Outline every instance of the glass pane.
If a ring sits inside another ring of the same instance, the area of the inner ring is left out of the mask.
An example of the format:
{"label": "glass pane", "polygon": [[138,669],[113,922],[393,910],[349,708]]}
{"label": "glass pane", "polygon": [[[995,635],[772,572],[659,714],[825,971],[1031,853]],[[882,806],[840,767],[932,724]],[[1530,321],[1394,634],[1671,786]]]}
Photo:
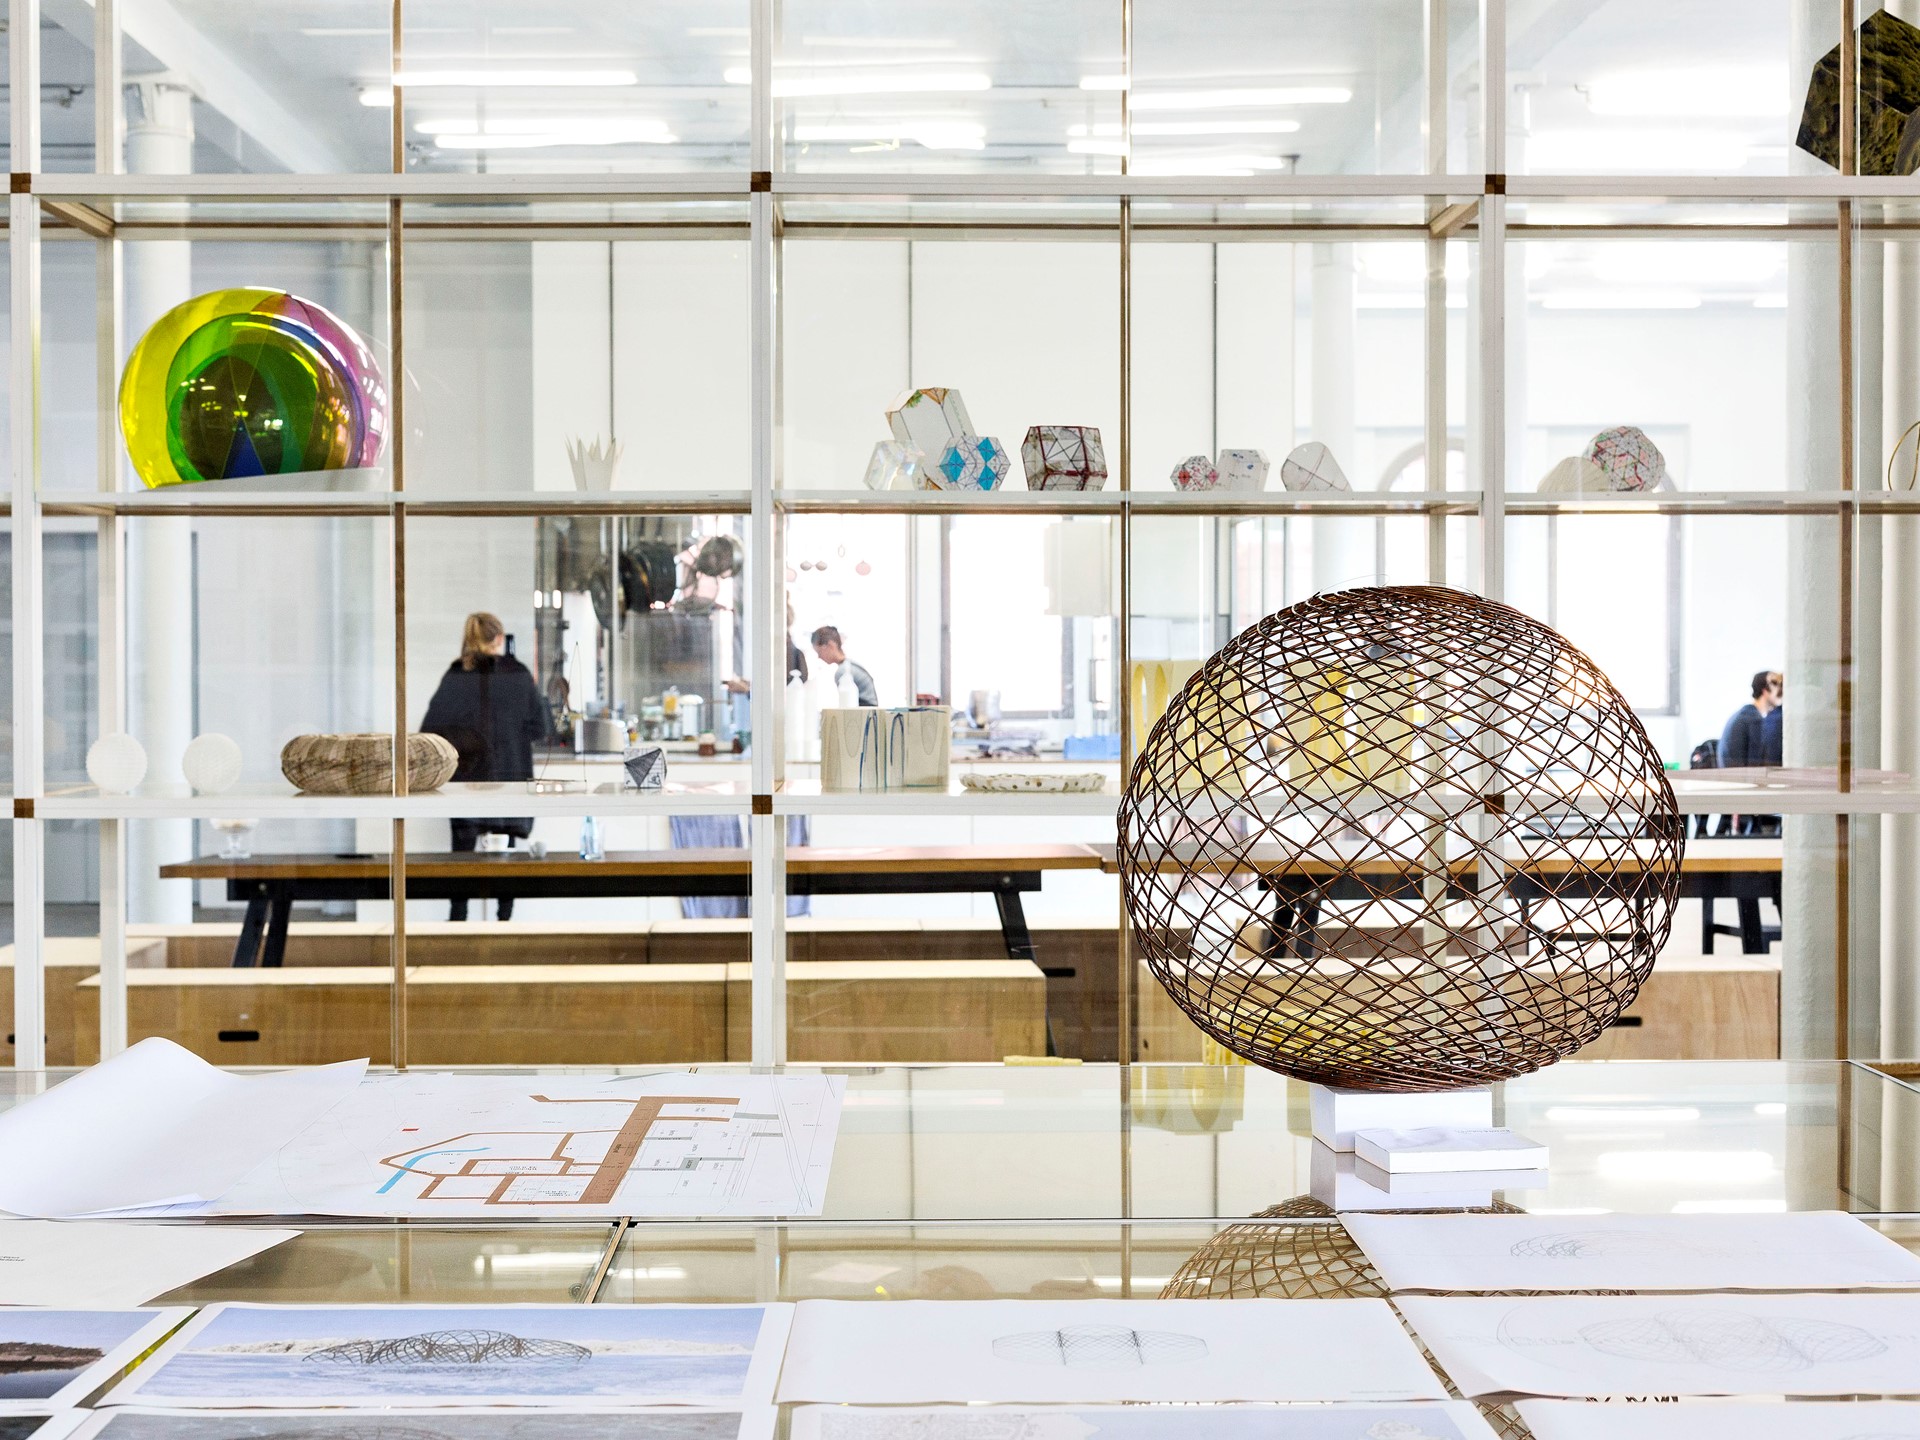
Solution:
{"label": "glass pane", "polygon": [[[671,210],[623,233],[633,238],[492,238],[498,229],[524,226],[522,214],[423,209],[409,233],[406,268],[409,450],[407,489],[427,493],[656,491],[744,493],[750,482],[747,252],[742,205],[719,210]],[[586,222],[569,211],[542,214],[556,236],[588,236],[625,212]],[[711,227],[712,238],[687,238],[682,225]]]}
{"label": "glass pane", "polygon": [[1011,12],[976,0],[908,18],[898,7],[873,0],[796,0],[781,7],[781,30],[774,60],[774,88],[788,168],[800,171],[884,171],[1115,174],[1120,164],[1105,129],[1119,121],[1119,93],[1110,83],[1121,71],[1122,11],[1116,0],[1074,0]]}
{"label": "glass pane", "polygon": [[1791,5],[1782,0],[1723,0],[1672,7],[1635,0],[1604,0],[1567,23],[1513,24],[1508,33],[1507,66],[1515,85],[1510,96],[1509,170],[1549,174],[1664,174],[1767,175],[1832,173],[1795,145],[1814,65],[1841,37],[1840,5],[1829,2]]}
{"label": "glass pane", "polygon": [[414,0],[406,6],[401,82],[405,102],[408,169],[436,172],[574,174],[700,170],[741,172],[749,163],[748,0],[670,5],[545,4],[533,9],[512,0]]}

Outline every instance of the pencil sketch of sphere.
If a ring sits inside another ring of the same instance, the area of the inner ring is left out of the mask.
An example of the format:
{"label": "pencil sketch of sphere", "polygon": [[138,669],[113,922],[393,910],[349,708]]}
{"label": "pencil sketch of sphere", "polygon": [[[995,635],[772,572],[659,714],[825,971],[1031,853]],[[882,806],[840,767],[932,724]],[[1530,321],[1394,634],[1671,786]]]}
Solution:
{"label": "pencil sketch of sphere", "polygon": [[521,1337],[505,1332],[475,1329],[425,1332],[411,1336],[343,1342],[310,1353],[308,1361],[351,1365],[464,1366],[520,1361],[583,1362],[591,1359],[592,1352],[586,1347],[560,1340]]}
{"label": "pencil sketch of sphere", "polygon": [[1594,662],[1552,629],[1511,607],[1438,586],[1381,586],[1318,595],[1267,617],[1230,640],[1173,695],[1141,746],[1118,811],[1117,852],[1125,907],[1139,953],[1170,998],[1210,1039],[1249,1062],[1315,1083],[1368,1090],[1444,1091],[1534,1072],[1596,1040],[1636,997],[1667,937],[1677,904],[1685,828],[1661,756],[1629,703]]}
{"label": "pencil sketch of sphere", "polygon": [[1780,1374],[1870,1358],[1884,1352],[1887,1345],[1869,1331],[1850,1325],[1818,1320],[1733,1313],[1671,1312],[1647,1318],[1598,1322],[1580,1328],[1579,1336],[1598,1352],[1619,1358],[1667,1363],[1706,1365],[1741,1373]]}
{"label": "pencil sketch of sphere", "polygon": [[1199,1337],[1176,1333],[1143,1331],[1117,1326],[1075,1326],[1053,1330],[1021,1333],[997,1338],[991,1343],[995,1358],[1023,1364],[1081,1369],[1131,1369],[1154,1365],[1191,1363],[1207,1358],[1208,1344]]}
{"label": "pencil sketch of sphere", "polygon": [[1666,1236],[1600,1229],[1529,1237],[1513,1244],[1510,1252],[1515,1258],[1584,1260],[1610,1258],[1653,1258],[1679,1253],[1693,1255],[1723,1253],[1708,1247],[1688,1243]]}

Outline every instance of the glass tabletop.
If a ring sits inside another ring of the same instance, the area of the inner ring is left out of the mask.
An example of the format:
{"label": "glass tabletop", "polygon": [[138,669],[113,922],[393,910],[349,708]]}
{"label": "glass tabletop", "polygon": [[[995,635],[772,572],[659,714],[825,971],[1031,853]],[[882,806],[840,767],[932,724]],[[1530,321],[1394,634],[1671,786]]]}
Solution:
{"label": "glass tabletop", "polygon": [[[1013,1222],[1243,1219],[1315,1190],[1315,1149],[1308,1118],[1307,1085],[1245,1066],[957,1065],[835,1069],[846,1076],[845,1103],[824,1213],[786,1221],[795,1227],[854,1222]],[[1494,1087],[1494,1119],[1549,1147],[1550,1165],[1542,1188],[1502,1191],[1491,1198],[1533,1212],[1574,1214],[1610,1211],[1723,1213],[1843,1209],[1870,1216],[1920,1211],[1920,1090],[1868,1066],[1838,1062],[1571,1062]],[[0,1109],[65,1076],[0,1073]],[[370,1227],[421,1232],[448,1221]],[[574,1072],[570,1074],[645,1073],[665,1066]]]}

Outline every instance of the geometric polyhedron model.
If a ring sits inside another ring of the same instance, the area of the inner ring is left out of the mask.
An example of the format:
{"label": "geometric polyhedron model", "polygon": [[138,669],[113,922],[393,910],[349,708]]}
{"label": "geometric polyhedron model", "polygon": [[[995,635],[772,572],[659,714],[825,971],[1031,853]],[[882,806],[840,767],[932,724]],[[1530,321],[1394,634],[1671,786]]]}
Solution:
{"label": "geometric polyhedron model", "polygon": [[1171,473],[1171,480],[1176,489],[1184,491],[1210,491],[1218,488],[1220,481],[1219,473],[1212,460],[1204,454],[1191,456],[1179,463]]}
{"label": "geometric polyhedron model", "polygon": [[1543,477],[1537,488],[1540,493],[1604,493],[1612,490],[1610,478],[1598,465],[1583,456],[1570,456],[1562,459]]}
{"label": "geometric polyhedron model", "polygon": [[[1869,16],[1858,29],[1858,173],[1863,176],[1908,176],[1920,168],[1920,29],[1883,9]],[[1840,47],[1836,45],[1814,66],[1796,140],[1797,147],[1837,169],[1840,162]]]}
{"label": "geometric polyhedron model", "polygon": [[1642,429],[1631,426],[1620,426],[1600,432],[1590,443],[1584,456],[1605,474],[1610,489],[1623,492],[1651,491],[1670,488],[1664,455]]}
{"label": "geometric polyhedron model", "polygon": [[998,488],[1011,466],[1007,453],[996,437],[965,435],[949,444],[936,462],[924,474],[935,488],[951,489],[992,490]]}
{"label": "geometric polyhedron model", "polygon": [[895,440],[876,442],[863,477],[865,486],[870,490],[909,489],[917,487],[924,463],[924,457]]}
{"label": "geometric polyhedron model", "polygon": [[1438,587],[1379,587],[1319,595],[1263,620],[1228,643],[1173,698],[1141,748],[1118,813],[1118,850],[1124,899],[1138,948],[1168,994],[1205,1034],[1245,1060],[1313,1082],[1368,1090],[1428,1091],[1478,1085],[1539,1069],[1587,1045],[1626,1009],[1651,970],[1672,923],[1685,833],[1661,759],[1631,708],[1591,660],[1546,626],[1507,606]]}
{"label": "geometric polyhedron model", "polygon": [[1307,442],[1296,447],[1282,463],[1281,474],[1284,488],[1296,491],[1349,491],[1351,487],[1341,466],[1323,442]]}
{"label": "geometric polyhedron model", "polygon": [[887,410],[886,417],[895,440],[908,449],[926,456],[929,462],[937,460],[952,443],[975,432],[958,390],[941,386],[909,390],[899,396]]}
{"label": "geometric polyhedron model", "polygon": [[386,383],[368,345],[347,325],[322,307],[278,290],[244,287],[211,292],[175,307],[153,324],[130,355],[118,396],[121,423],[131,462],[149,489],[174,484],[372,466],[380,456],[387,420]]}
{"label": "geometric polyhedron model", "polygon": [[1028,490],[1098,490],[1104,487],[1108,474],[1099,429],[1087,426],[1048,425],[1030,427],[1020,448]]}
{"label": "geometric polyhedron model", "polygon": [[1222,449],[1216,460],[1216,469],[1221,487],[1230,491],[1253,492],[1264,490],[1270,470],[1270,462],[1265,452],[1258,449]]}

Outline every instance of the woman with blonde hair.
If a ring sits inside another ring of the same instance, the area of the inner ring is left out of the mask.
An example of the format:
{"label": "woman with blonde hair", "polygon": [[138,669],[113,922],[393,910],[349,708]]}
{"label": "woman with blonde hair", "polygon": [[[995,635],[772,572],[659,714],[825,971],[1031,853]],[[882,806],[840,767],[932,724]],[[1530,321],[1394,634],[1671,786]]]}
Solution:
{"label": "woman with blonde hair", "polygon": [[[460,654],[443,677],[419,728],[447,739],[460,755],[455,781],[514,781],[534,778],[533,746],[550,735],[550,715],[531,672],[506,650],[508,637],[497,615],[475,611],[464,623]],[[453,850],[473,852],[482,833],[501,833],[523,839],[531,834],[531,818],[453,819]],[[450,920],[467,919],[467,900],[451,900]],[[499,919],[511,918],[512,897],[498,900]]]}

